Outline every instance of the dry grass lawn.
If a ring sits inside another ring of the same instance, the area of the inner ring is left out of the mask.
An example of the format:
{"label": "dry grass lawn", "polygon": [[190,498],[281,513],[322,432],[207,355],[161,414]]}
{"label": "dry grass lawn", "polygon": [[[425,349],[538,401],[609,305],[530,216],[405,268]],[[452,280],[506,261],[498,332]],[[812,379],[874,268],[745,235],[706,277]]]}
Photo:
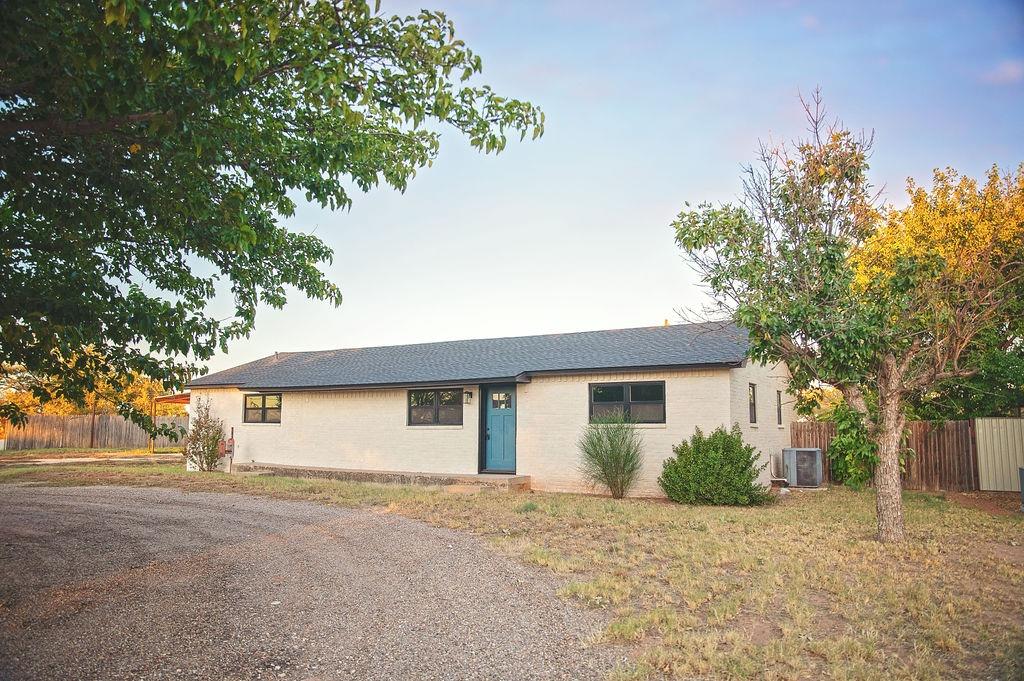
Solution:
{"label": "dry grass lawn", "polygon": [[440,490],[278,477],[187,473],[171,465],[93,465],[89,466],[15,467],[0,470],[0,482],[151,485],[307,499],[349,506],[367,506],[478,534],[515,558],[550,569],[564,578],[563,595],[588,607],[606,609],[610,621],[601,639],[630,646],[634,663],[617,671],[618,678],[839,679],[1024,678],[1024,516],[988,513],[925,494],[905,494],[909,542],[893,548],[874,542],[873,494],[838,489],[790,494],[771,507],[751,509],[685,507],[668,503],[555,494],[451,494]]}
{"label": "dry grass lawn", "polygon": [[[94,458],[122,458],[151,456],[148,448],[49,448],[16,450],[0,450],[0,463],[15,462],[19,460],[36,459],[65,459],[89,457]],[[159,455],[181,454],[181,447],[161,447],[155,449],[153,453]]]}

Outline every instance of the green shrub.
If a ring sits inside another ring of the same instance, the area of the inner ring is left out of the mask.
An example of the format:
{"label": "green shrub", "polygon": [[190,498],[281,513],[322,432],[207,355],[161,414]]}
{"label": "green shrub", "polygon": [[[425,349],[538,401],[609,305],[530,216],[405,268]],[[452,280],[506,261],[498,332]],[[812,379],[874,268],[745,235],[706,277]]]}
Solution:
{"label": "green shrub", "polygon": [[643,440],[640,432],[622,413],[601,417],[596,417],[584,432],[577,444],[581,454],[580,471],[592,484],[607,487],[613,498],[623,498],[636,481],[643,465]]}
{"label": "green shrub", "polygon": [[719,505],[756,505],[768,502],[772,498],[767,488],[757,483],[758,475],[768,464],[758,465],[758,456],[753,447],[744,443],[737,424],[730,432],[720,427],[706,437],[699,428],[690,440],[673,447],[674,457],[664,461],[662,474],[659,478],[659,483],[667,496],[678,503]]}
{"label": "green shrub", "polygon": [[828,451],[831,468],[832,481],[844,484],[854,489],[859,489],[871,483],[878,458],[876,445],[869,439],[862,415],[850,407],[844,402],[840,402],[830,411],[827,418],[836,425],[836,434],[831,441]]}
{"label": "green shrub", "polygon": [[192,415],[190,419],[190,428],[183,441],[185,458],[187,462],[192,463],[199,471],[209,471],[216,470],[219,464],[221,456],[219,449],[220,441],[224,439],[223,422],[210,414],[210,401],[199,399],[194,406]]}

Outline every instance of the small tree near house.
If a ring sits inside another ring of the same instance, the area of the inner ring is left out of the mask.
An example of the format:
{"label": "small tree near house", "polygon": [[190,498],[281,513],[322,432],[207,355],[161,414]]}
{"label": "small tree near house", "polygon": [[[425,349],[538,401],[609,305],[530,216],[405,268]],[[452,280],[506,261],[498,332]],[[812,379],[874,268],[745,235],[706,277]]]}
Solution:
{"label": "small tree near house", "polygon": [[184,439],[184,454],[186,461],[200,471],[212,471],[217,469],[221,458],[220,444],[224,437],[223,422],[210,414],[210,401],[200,399],[196,401],[190,421],[190,428]]}
{"label": "small tree near house", "polygon": [[1013,328],[1024,263],[1024,168],[1002,177],[993,167],[983,187],[950,171],[936,171],[931,192],[909,184],[910,205],[900,211],[880,205],[866,177],[872,138],[854,135],[837,123],[828,123],[818,93],[805,106],[811,135],[791,147],[762,145],[757,165],[746,169],[742,204],[685,208],[674,224],[677,240],[716,297],[719,312],[727,314],[750,332],[751,356],[758,361],[787,363],[792,376],[792,390],[803,390],[821,382],[836,387],[859,417],[876,449],[875,479],[878,538],[886,543],[904,540],[900,461],[909,401],[950,379],[976,374],[972,349],[985,337],[1004,334]]}

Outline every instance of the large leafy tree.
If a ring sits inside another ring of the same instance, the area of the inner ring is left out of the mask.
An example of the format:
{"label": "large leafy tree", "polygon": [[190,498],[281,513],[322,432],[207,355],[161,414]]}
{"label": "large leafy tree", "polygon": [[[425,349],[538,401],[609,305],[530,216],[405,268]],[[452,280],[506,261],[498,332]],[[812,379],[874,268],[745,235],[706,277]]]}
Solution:
{"label": "large leafy tree", "polygon": [[[0,361],[42,377],[36,395],[45,400],[56,379],[56,395],[80,403],[102,380],[115,388],[136,374],[179,385],[217,349],[252,330],[258,303],[282,307],[289,286],[313,298],[340,304],[341,292],[319,269],[333,257],[330,249],[316,237],[286,229],[280,219],[292,215],[298,197],[332,208],[348,206],[352,189],[366,190],[382,182],[400,189],[436,156],[441,129],[452,127],[485,153],[504,149],[507,134],[539,136],[544,115],[528,102],[503,98],[475,81],[481,60],[455,36],[453,24],[442,14],[428,11],[409,17],[388,16],[358,0],[242,0],[183,2],[168,0],[72,0],[60,2],[6,0],[0,7]],[[235,313],[220,321],[208,312],[218,279],[231,291]],[[19,421],[25,412],[10,402],[0,407],[0,417]],[[120,411],[146,425],[146,416],[125,402]]]}
{"label": "large leafy tree", "polygon": [[[959,176],[954,170],[936,171],[931,192],[910,184],[910,204],[904,209],[894,213],[854,256],[859,279],[864,285],[907,257],[919,260],[938,256],[950,276],[993,284],[989,269],[1020,257],[1014,250],[1024,238],[1024,195],[1020,174],[1003,178],[993,167],[981,188],[973,179]],[[1009,278],[997,290],[1001,309],[995,322],[977,331],[960,353],[960,363],[968,368],[924,386],[908,395],[913,417],[926,420],[944,420],[1013,414],[1024,405],[1024,278]]]}
{"label": "large leafy tree", "polygon": [[[953,377],[939,382],[933,387],[920,392],[912,398],[913,413],[916,418],[932,421],[940,421],[992,416],[1013,416],[1024,415],[1024,332],[1018,330],[1010,333],[989,332],[972,345],[966,364],[978,369],[973,375]],[[1024,301],[1024,291],[1018,295],[1018,300]],[[1024,320],[1024,310],[1019,318]]]}
{"label": "large leafy tree", "polygon": [[[718,307],[749,330],[753,359],[788,364],[794,392],[823,383],[836,387],[862,420],[878,454],[875,476],[879,539],[886,542],[904,539],[900,473],[900,459],[909,399],[947,380],[976,374],[968,350],[982,335],[1003,333],[1019,306],[1014,294],[1024,263],[1024,167],[1004,178],[994,169],[984,187],[951,173],[937,173],[932,191],[910,186],[911,205],[903,210],[883,209],[872,192],[867,175],[871,140],[828,122],[817,95],[807,108],[810,137],[793,145],[763,146],[758,164],[747,169],[743,202],[737,205],[687,207],[674,224],[677,239],[715,295]],[[917,241],[912,248],[872,248],[874,241],[898,237]],[[931,239],[929,233],[959,226],[959,240]]]}

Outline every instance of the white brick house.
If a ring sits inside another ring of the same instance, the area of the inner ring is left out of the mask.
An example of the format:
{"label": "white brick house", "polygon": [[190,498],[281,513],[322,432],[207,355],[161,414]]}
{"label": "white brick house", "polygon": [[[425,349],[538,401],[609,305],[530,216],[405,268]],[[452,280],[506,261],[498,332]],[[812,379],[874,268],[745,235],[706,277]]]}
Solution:
{"label": "white brick house", "polygon": [[196,379],[190,385],[193,403],[206,399],[235,439],[234,462],[360,470],[465,475],[506,472],[529,477],[532,489],[558,491],[590,491],[578,470],[577,440],[593,414],[612,409],[625,409],[644,431],[646,465],[634,495],[660,495],[656,480],[673,445],[691,436],[697,426],[706,431],[738,422],[746,440],[760,450],[765,461],[789,444],[789,426],[794,416],[792,401],[785,393],[788,374],[784,366],[767,367],[746,361],[746,334],[730,324],[716,323],[312,352],[279,354]]}

